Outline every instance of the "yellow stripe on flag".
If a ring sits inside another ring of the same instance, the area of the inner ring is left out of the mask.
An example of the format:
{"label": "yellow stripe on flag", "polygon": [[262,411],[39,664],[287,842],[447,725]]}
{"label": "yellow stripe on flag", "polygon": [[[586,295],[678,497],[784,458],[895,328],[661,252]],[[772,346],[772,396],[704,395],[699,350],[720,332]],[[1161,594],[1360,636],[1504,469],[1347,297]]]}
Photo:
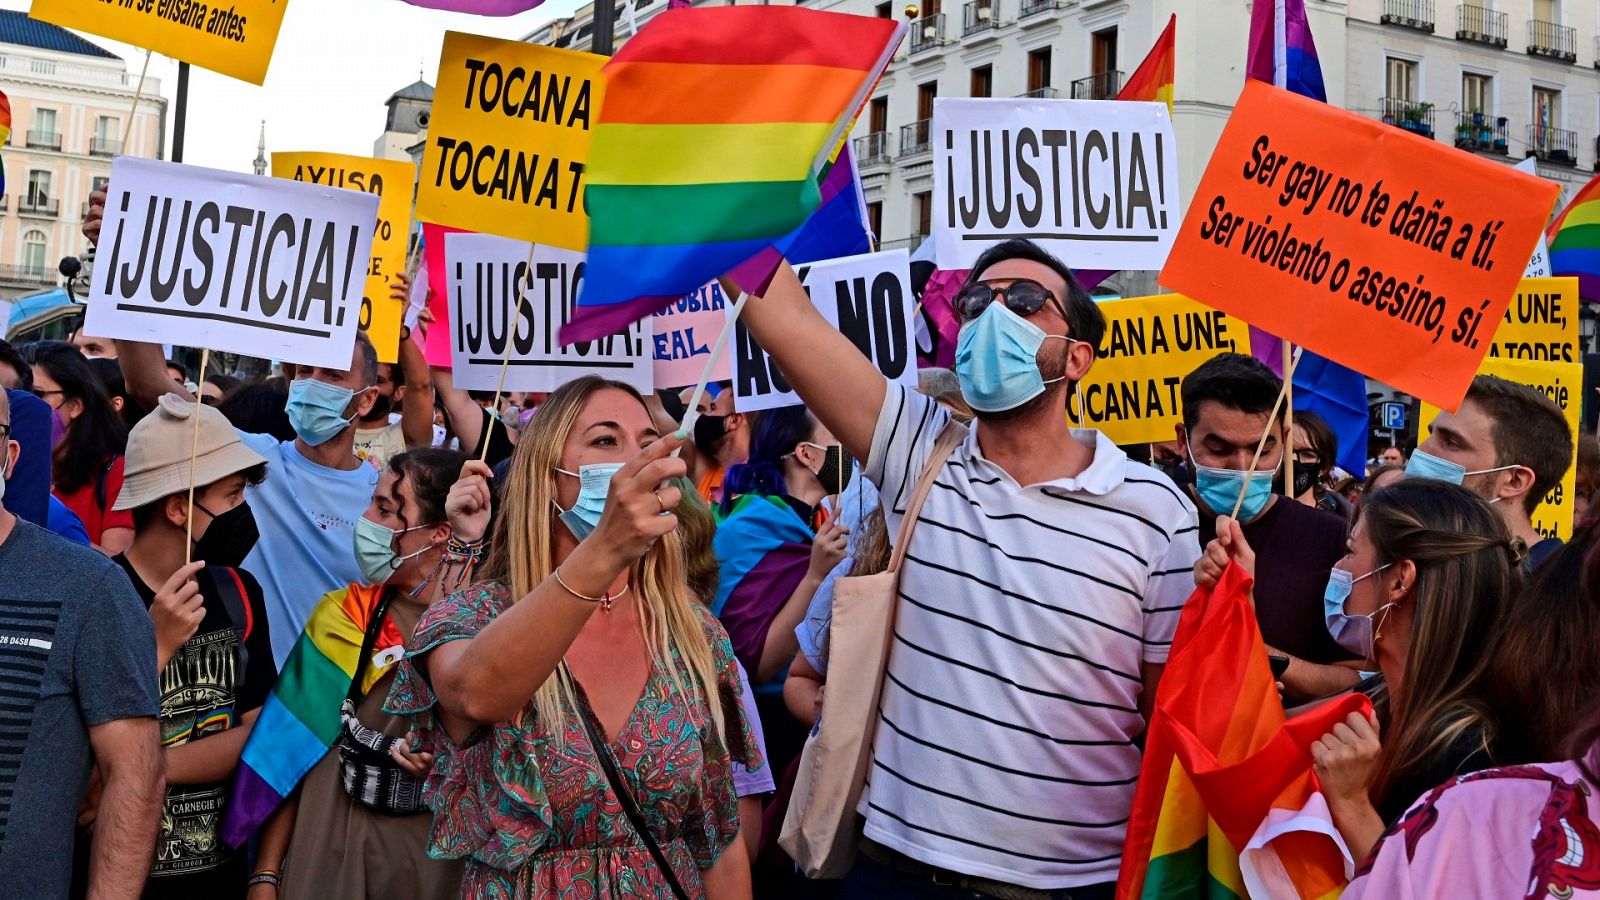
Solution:
{"label": "yellow stripe on flag", "polygon": [[798,181],[810,177],[818,146],[825,141],[834,128],[833,123],[770,123],[723,125],[649,125],[597,124],[587,167],[590,183],[612,185],[676,185]]}

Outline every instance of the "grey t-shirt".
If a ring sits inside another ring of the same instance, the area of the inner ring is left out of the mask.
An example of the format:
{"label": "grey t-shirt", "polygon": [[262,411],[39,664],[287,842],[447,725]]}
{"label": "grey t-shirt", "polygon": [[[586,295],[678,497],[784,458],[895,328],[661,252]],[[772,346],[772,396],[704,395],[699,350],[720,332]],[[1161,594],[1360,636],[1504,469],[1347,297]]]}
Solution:
{"label": "grey t-shirt", "polygon": [[159,707],[153,622],[120,567],[101,554],[20,520],[0,547],[0,898],[23,897],[51,900],[68,895],[76,814],[87,784],[92,758],[87,729],[113,720],[157,716]]}

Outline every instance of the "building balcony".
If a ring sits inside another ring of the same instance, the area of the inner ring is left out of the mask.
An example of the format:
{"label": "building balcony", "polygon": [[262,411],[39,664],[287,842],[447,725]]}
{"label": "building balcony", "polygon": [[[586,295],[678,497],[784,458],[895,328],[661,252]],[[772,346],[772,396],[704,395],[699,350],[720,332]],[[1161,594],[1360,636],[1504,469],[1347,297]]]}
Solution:
{"label": "building balcony", "polygon": [[877,249],[881,251],[885,251],[904,248],[911,252],[915,252],[927,238],[927,235],[915,233],[906,238],[880,243]]}
{"label": "building balcony", "polygon": [[17,212],[21,215],[53,218],[59,215],[60,209],[60,201],[37,197],[33,198],[23,197],[19,199]]}
{"label": "building balcony", "polygon": [[858,167],[864,169],[870,167],[888,164],[891,157],[889,143],[890,134],[886,130],[867,134],[855,139],[854,152]]}
{"label": "building balcony", "polygon": [[1399,26],[1433,34],[1435,25],[1433,0],[1384,0],[1380,19],[1381,23]]}
{"label": "building balcony", "polygon": [[1458,148],[1473,152],[1492,153],[1502,155],[1508,154],[1508,120],[1504,117],[1493,117],[1480,112],[1459,113],[1454,145]]}
{"label": "building balcony", "polygon": [[1047,17],[1043,17],[1043,14],[1060,9],[1063,4],[1058,0],[1022,0],[1018,15],[1019,20],[1026,20],[1038,17],[1037,21],[1044,21]]}
{"label": "building balcony", "polygon": [[1381,101],[1382,107],[1381,118],[1383,122],[1429,139],[1434,139],[1434,106],[1429,103],[1393,98],[1385,98]]}
{"label": "building balcony", "polygon": [[1020,95],[1018,95],[1018,99],[1055,99],[1057,96],[1057,89],[1053,87],[1045,86],[1031,90]]}
{"label": "building balcony", "polygon": [[974,0],[965,5],[963,11],[963,37],[991,33],[1000,27],[999,8],[999,0]]}
{"label": "building balcony", "polygon": [[1576,61],[1576,29],[1554,23],[1538,20],[1528,20],[1527,25],[1527,54],[1571,63]]}
{"label": "building balcony", "polygon": [[1576,166],[1576,134],[1572,131],[1545,126],[1529,125],[1527,131],[1527,145],[1530,154],[1545,162],[1568,166]]}
{"label": "building balcony", "polygon": [[931,146],[931,118],[920,120],[901,127],[900,136],[900,155],[904,157],[919,154],[929,153]]}
{"label": "building balcony", "polygon": [[1071,99],[1106,100],[1115,99],[1121,86],[1123,73],[1119,71],[1106,71],[1073,81],[1071,85]]}
{"label": "building balcony", "polygon": [[25,146],[29,149],[38,149],[60,151],[62,147],[62,135],[58,132],[52,132],[28,130],[25,137]]}
{"label": "building balcony", "polygon": [[1457,24],[1456,39],[1480,43],[1503,48],[1508,46],[1507,30],[1508,15],[1505,13],[1470,4],[1462,4],[1457,7]]}
{"label": "building balcony", "polygon": [[929,15],[910,23],[909,54],[914,55],[938,48],[944,44],[944,14]]}
{"label": "building balcony", "polygon": [[122,144],[120,140],[116,140],[101,138],[91,138],[89,146],[89,155],[100,157],[112,157],[120,153],[122,149]]}
{"label": "building balcony", "polygon": [[23,285],[50,285],[54,283],[54,274],[46,267],[37,267],[21,265],[0,264],[0,283],[5,283]]}

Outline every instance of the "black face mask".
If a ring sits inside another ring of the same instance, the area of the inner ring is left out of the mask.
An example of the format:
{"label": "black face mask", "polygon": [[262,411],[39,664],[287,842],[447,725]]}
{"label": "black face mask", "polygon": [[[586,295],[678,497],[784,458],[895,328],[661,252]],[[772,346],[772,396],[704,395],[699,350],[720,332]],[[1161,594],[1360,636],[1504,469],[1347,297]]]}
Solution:
{"label": "black face mask", "polygon": [[[247,501],[221,514],[214,515],[205,532],[195,543],[194,558],[205,561],[208,565],[234,567],[240,566],[258,541],[259,533],[256,521]],[[197,508],[210,514],[209,510],[196,504]]]}
{"label": "black face mask", "polygon": [[695,445],[699,451],[707,456],[714,456],[717,446],[727,433],[726,426],[726,416],[708,415],[701,415],[696,419],[693,438]]}
{"label": "black face mask", "polygon": [[842,446],[833,445],[826,448],[824,462],[817,474],[818,481],[827,495],[837,495],[841,493],[850,480],[853,470],[853,458],[844,454]]}
{"label": "black face mask", "polygon": [[1168,460],[1152,464],[1165,474],[1179,487],[1192,483],[1193,479],[1191,470],[1183,460]]}
{"label": "black face mask", "polygon": [[1300,497],[1312,488],[1316,484],[1318,474],[1316,469],[1297,464],[1294,470],[1292,497]]}

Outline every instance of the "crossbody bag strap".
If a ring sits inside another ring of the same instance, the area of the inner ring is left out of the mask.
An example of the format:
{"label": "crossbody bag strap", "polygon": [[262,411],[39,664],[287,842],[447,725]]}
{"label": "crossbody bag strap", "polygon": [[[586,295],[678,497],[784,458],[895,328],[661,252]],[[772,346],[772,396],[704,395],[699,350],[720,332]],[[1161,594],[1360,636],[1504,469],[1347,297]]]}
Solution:
{"label": "crossbody bag strap", "polygon": [[898,573],[905,556],[923,504],[939,474],[943,469],[957,446],[964,440],[967,434],[966,427],[952,419],[938,437],[909,501],[893,544],[891,559],[887,571]]}
{"label": "crossbody bag strap", "polygon": [[626,817],[644,844],[678,900],[691,900],[679,881],[674,870],[657,843],[642,813],[617,769],[609,747],[609,742],[603,737],[598,720],[580,685],[576,698],[580,717],[601,768]]}
{"label": "crossbody bag strap", "polygon": [[360,706],[361,683],[370,658],[374,652],[376,643],[382,631],[385,618],[389,605],[390,593],[380,588],[380,595],[365,634],[350,687],[345,698]]}

